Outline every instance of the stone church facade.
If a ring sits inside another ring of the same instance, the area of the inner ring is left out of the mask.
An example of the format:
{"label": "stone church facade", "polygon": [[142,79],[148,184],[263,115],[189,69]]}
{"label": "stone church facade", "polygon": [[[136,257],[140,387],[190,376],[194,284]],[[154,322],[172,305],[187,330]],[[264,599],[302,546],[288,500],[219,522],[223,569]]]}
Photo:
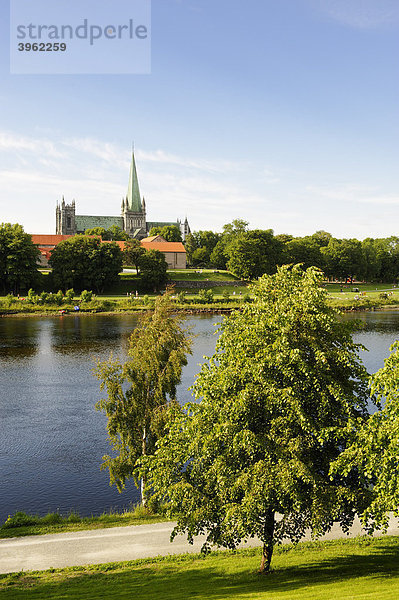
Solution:
{"label": "stone church facade", "polygon": [[162,227],[166,225],[174,225],[181,231],[183,242],[190,231],[190,228],[186,217],[184,222],[179,220],[172,222],[154,222],[146,220],[146,206],[145,199],[140,196],[134,153],[132,154],[127,195],[122,201],[120,216],[108,216],[80,215],[76,214],[76,209],[75,200],[70,204],[66,204],[63,197],[61,204],[57,204],[56,211],[56,235],[73,235],[83,233],[88,229],[96,227],[104,227],[106,230],[115,225],[124,231],[132,238],[142,239],[147,237],[152,227]]}

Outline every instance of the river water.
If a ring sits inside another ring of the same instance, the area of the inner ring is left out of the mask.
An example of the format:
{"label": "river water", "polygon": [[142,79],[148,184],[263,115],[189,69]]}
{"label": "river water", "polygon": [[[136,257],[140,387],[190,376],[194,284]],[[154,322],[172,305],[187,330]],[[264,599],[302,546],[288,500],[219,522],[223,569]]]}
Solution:
{"label": "river water", "polygon": [[[106,360],[110,354],[122,358],[126,357],[129,335],[137,322],[133,315],[82,315],[46,317],[0,318],[0,470],[1,480],[0,503],[0,522],[17,510],[41,514],[57,510],[64,514],[75,508],[82,515],[98,514],[111,508],[120,509],[139,500],[138,490],[130,483],[122,494],[109,485],[109,473],[100,470],[102,456],[110,451],[106,435],[106,416],[94,410],[94,405],[101,398],[100,385],[91,372],[97,360]],[[370,350],[360,353],[370,373],[381,367],[393,341],[399,337],[399,312],[385,311],[347,315],[347,319],[360,318],[366,328],[354,337]],[[186,323],[194,335],[193,354],[183,372],[182,382],[178,390],[178,400],[183,403],[192,399],[188,388],[193,382],[204,355],[212,355],[216,341],[216,324],[222,320],[220,316],[188,317]]]}

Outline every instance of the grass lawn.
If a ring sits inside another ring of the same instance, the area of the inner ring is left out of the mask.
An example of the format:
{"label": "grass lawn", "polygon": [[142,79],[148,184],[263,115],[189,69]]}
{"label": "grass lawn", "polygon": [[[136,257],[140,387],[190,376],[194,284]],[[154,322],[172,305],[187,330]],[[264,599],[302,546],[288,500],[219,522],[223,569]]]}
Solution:
{"label": "grass lawn", "polygon": [[168,276],[170,280],[191,281],[235,281],[239,279],[231,273],[227,271],[216,270],[210,269],[201,269],[196,269],[174,270],[168,270]]}
{"label": "grass lawn", "polygon": [[365,538],[300,544],[296,547],[284,546],[277,549],[272,561],[273,573],[261,577],[257,573],[260,560],[259,550],[216,553],[204,558],[194,555],[189,555],[85,567],[79,567],[41,572],[24,572],[0,576],[0,596],[14,600],[39,599],[47,600],[94,599],[186,600],[193,598],[200,600],[356,600],[397,600],[399,596],[399,539],[391,537],[373,539]]}

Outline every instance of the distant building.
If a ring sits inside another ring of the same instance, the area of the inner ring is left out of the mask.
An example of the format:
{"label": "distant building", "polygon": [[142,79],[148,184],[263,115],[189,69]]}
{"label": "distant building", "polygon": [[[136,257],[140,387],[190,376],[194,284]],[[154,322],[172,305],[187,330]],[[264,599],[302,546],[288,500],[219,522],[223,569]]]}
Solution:
{"label": "distant building", "polygon": [[179,228],[183,241],[190,232],[190,228],[186,217],[184,222],[178,220],[175,222],[154,222],[146,220],[146,204],[143,196],[141,200],[134,154],[133,152],[131,162],[127,195],[122,201],[120,216],[108,216],[80,215],[76,214],[76,209],[75,200],[70,204],[66,204],[63,197],[61,204],[57,204],[56,211],[56,235],[74,235],[96,227],[101,227],[108,229],[115,225],[127,233],[130,237],[140,239],[147,237],[152,227],[162,227],[166,225],[173,225]]}
{"label": "distant building", "polygon": [[152,249],[157,250],[163,253],[169,269],[186,269],[186,251],[184,245],[180,242],[167,242],[162,236],[158,235],[145,238],[141,240],[141,246],[148,250]]}
{"label": "distant building", "polygon": [[[184,245],[180,242],[169,242],[159,235],[153,236],[140,240],[141,246],[147,250],[153,249],[161,251],[164,255],[169,269],[186,269],[186,251]],[[47,267],[52,250],[61,242],[74,236],[68,235],[32,234],[32,242],[37,245],[40,251],[40,267]],[[123,251],[125,246],[125,241],[114,241]],[[106,243],[112,243],[107,241]]]}

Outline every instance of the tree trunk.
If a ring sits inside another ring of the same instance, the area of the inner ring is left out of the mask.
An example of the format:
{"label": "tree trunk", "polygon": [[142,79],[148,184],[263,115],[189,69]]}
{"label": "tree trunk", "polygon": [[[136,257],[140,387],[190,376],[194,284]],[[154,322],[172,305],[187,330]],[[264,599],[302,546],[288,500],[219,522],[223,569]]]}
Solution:
{"label": "tree trunk", "polygon": [[[146,499],[144,491],[146,483],[145,478],[144,476],[143,476],[140,483],[141,493],[141,501],[143,506],[146,506]],[[142,443],[142,456],[146,456],[146,427],[143,428]]]}
{"label": "tree trunk", "polygon": [[262,555],[260,567],[259,572],[261,574],[266,574],[270,572],[270,565],[272,557],[274,547],[273,542],[275,522],[275,514],[273,510],[268,510],[266,513],[263,536],[263,542]]}

